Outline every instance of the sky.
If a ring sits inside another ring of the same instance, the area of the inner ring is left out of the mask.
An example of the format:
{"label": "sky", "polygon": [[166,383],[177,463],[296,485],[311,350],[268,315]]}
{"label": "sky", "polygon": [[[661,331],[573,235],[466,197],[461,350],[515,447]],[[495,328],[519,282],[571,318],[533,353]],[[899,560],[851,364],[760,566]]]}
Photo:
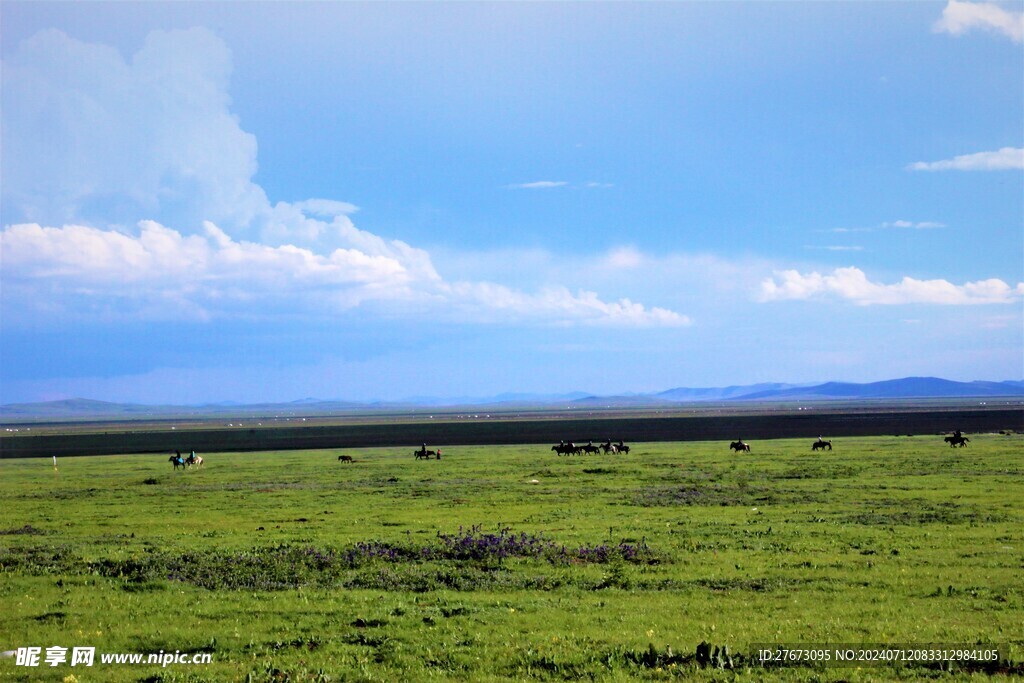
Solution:
{"label": "sky", "polygon": [[0,5],[0,403],[83,398],[155,404],[291,401],[309,397],[359,401],[581,391],[604,395],[774,382],[872,381],[930,375],[960,381],[1024,379],[1024,2],[175,2],[5,2]]}

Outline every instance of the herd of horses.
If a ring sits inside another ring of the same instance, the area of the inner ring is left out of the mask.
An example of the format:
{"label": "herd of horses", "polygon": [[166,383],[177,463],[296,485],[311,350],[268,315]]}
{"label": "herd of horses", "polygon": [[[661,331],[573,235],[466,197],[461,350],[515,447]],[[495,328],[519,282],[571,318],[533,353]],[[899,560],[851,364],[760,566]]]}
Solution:
{"label": "herd of horses", "polygon": [[[609,439],[597,446],[591,441],[584,445],[578,445],[573,442],[562,441],[550,449],[559,456],[595,454],[630,454],[630,447],[620,440],[615,444]],[[187,457],[183,457],[179,451],[168,459],[173,465],[175,470],[188,468],[194,466],[201,467],[204,459],[193,452]],[[429,450],[424,443],[421,448],[413,451],[415,460],[435,458],[440,461],[442,453],[440,449]],[[952,448],[966,447],[970,439],[962,435],[959,429],[953,435],[944,437],[944,441]],[[735,452],[751,452],[750,444],[739,439],[729,444],[729,448]],[[820,437],[811,446],[812,451],[833,449],[832,440],[824,440]],[[349,463],[355,462],[351,456],[341,454],[337,461]]]}
{"label": "herd of horses", "polygon": [[[609,440],[599,446],[594,446],[592,441],[585,445],[579,446],[573,443],[563,441],[550,448],[559,455],[571,455],[594,454],[601,452],[607,453],[629,453],[629,447],[624,445],[621,439],[617,445]],[[947,436],[943,439],[952,447],[965,447],[970,440],[957,429],[952,436]],[[811,443],[811,452],[828,450],[833,451],[833,445],[831,440],[825,440],[819,436],[817,440]],[[739,439],[729,443],[729,448],[736,453],[743,452],[751,452],[751,444]]]}
{"label": "herd of horses", "polygon": [[569,442],[562,441],[558,444],[551,447],[551,450],[560,456],[567,455],[579,455],[604,453],[605,454],[617,454],[622,453],[627,455],[630,451],[630,447],[624,444],[621,439],[618,443],[614,443],[609,439],[599,445],[594,445],[592,440],[584,445],[578,445],[571,441]]}

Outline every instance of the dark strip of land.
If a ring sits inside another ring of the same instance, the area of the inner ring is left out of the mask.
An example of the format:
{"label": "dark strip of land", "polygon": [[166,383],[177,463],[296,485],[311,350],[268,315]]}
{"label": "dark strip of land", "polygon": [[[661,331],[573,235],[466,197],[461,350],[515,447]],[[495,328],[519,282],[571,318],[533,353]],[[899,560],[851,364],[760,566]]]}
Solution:
{"label": "dark strip of land", "polygon": [[943,434],[958,429],[966,433],[1006,431],[1024,431],[1024,413],[1018,405],[1001,408],[832,412],[808,410],[765,414],[613,417],[502,420],[426,421],[310,426],[276,426],[252,428],[203,427],[134,429],[121,423],[107,431],[69,431],[65,433],[22,434],[0,437],[0,458],[98,455],[138,453],[264,451],[300,449],[387,447],[417,447],[423,443],[439,447],[466,445],[549,444],[564,440],[579,443],[622,440],[626,442],[742,440],[859,436]]}

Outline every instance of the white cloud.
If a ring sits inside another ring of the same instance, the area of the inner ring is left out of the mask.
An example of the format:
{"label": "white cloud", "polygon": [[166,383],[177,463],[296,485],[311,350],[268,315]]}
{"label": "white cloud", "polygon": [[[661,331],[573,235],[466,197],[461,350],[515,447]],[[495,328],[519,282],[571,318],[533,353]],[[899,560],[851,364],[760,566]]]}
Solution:
{"label": "white cloud", "polygon": [[921,221],[917,222],[901,220],[890,222],[886,222],[882,224],[882,228],[916,229],[920,230],[942,228],[947,227],[944,223],[929,221]]}
{"label": "white cloud", "polygon": [[459,308],[473,310],[474,320],[482,315],[494,321],[510,321],[533,320],[557,323],[576,322],[588,325],[634,327],[680,327],[692,324],[688,317],[667,309],[656,307],[649,308],[625,298],[612,302],[602,301],[595,292],[580,290],[574,294],[564,287],[548,287],[535,294],[526,294],[498,284],[479,282],[458,282],[446,288]]}
{"label": "white cloud", "polygon": [[76,225],[54,228],[31,224],[14,225],[0,232],[0,248],[4,256],[4,287],[36,294],[44,282],[52,306],[63,303],[68,314],[93,313],[99,306],[111,314],[133,317],[175,319],[192,316],[249,315],[255,309],[275,315],[289,308],[294,312],[344,310],[368,300],[410,298],[416,293],[412,286],[415,276],[397,257],[369,254],[353,249],[338,249],[325,256],[291,245],[276,247],[234,240],[212,223],[206,223],[204,235],[185,235],[151,221],[142,221],[137,235]]}
{"label": "white cloud", "polygon": [[960,35],[972,29],[980,29],[992,31],[1002,34],[1018,43],[1024,41],[1024,13],[1008,11],[993,3],[975,3],[950,0],[944,10],[942,16],[933,26],[935,32],[945,32],[954,35]]}
{"label": "white cloud", "polygon": [[354,213],[358,211],[358,207],[350,203],[332,200],[322,199],[311,199],[305,201],[294,203],[293,206],[300,211],[310,214],[325,217],[334,217],[340,215],[346,215]]}
{"label": "white cloud", "polygon": [[764,302],[773,301],[836,297],[861,305],[931,304],[943,305],[1004,304],[1018,302],[1024,295],[1024,283],[1020,283],[1014,288],[998,278],[956,285],[945,280],[919,280],[907,277],[894,284],[882,284],[869,281],[865,273],[854,267],[835,269],[829,276],[815,272],[804,274],[794,270],[776,271],[774,277],[764,280],[761,284],[758,299]]}
{"label": "white cloud", "polygon": [[915,162],[907,166],[907,170],[918,171],[943,171],[947,170],[972,171],[1024,170],[1024,148],[1004,147],[997,151],[983,152],[957,156],[951,159],[932,162]]}
{"label": "white cloud", "polygon": [[624,246],[615,248],[608,252],[604,260],[604,265],[614,270],[623,269],[631,269],[639,267],[644,263],[645,259],[644,255],[634,246]]}
{"label": "white cloud", "polygon": [[874,232],[881,229],[913,229],[922,230],[948,227],[944,223],[933,221],[920,221],[896,220],[884,222],[875,227],[839,227],[817,231],[821,232],[841,234],[852,233],[861,233]]}
{"label": "white cloud", "polygon": [[[4,258],[3,285],[26,305],[45,303],[49,308],[62,307],[62,313],[95,314],[99,306],[111,315],[163,319],[253,316],[272,318],[311,314],[329,315],[371,302],[391,302],[408,317],[430,315],[463,322],[484,323],[509,322],[672,327],[690,324],[687,317],[657,306],[649,309],[626,298],[605,302],[596,293],[582,290],[573,295],[566,287],[552,286],[534,294],[487,282],[445,282],[435,270],[427,253],[398,241],[388,241],[355,228],[343,215],[327,226],[353,247],[335,249],[326,255],[295,245],[272,246],[235,239],[208,221],[202,235],[185,235],[152,221],[142,221],[136,234],[76,225],[57,228],[30,224],[14,225],[0,232],[0,250]],[[38,295],[43,286],[48,292],[44,303]]]}
{"label": "white cloud", "polygon": [[507,189],[546,189],[568,187],[576,189],[587,189],[610,188],[615,186],[611,183],[591,181],[573,184],[568,181],[558,181],[543,180],[537,181],[507,185]]}
{"label": "white cloud", "polygon": [[255,136],[243,131],[231,110],[227,89],[231,68],[230,52],[220,39],[203,27],[188,30],[150,33],[139,51],[126,60],[114,48],[78,41],[56,30],[44,31],[21,43],[17,52],[4,62],[3,155],[4,199],[8,209],[21,212],[17,219],[54,224],[125,212],[133,224],[140,216],[161,217],[197,227],[204,218],[238,229],[255,225],[270,205],[262,189],[251,181],[257,169]]}
{"label": "white cloud", "polygon": [[545,189],[569,186],[567,181],[555,181],[543,180],[541,181],[537,181],[508,185],[509,189]]}

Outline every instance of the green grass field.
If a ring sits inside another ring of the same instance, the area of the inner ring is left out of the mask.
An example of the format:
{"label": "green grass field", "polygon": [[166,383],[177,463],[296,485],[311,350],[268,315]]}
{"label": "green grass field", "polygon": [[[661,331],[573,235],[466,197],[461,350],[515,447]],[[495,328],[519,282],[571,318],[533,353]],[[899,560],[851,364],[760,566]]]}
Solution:
{"label": "green grass field", "polygon": [[[559,457],[542,445],[445,448],[443,460],[415,461],[411,449],[294,451],[256,454],[204,453],[205,468],[174,472],[166,456],[105,456],[74,458],[6,460],[0,463],[0,650],[37,646],[96,647],[95,665],[17,666],[13,657],[0,660],[0,676],[13,679],[67,681],[374,680],[887,680],[1011,680],[1024,672],[1024,436],[972,435],[968,448],[950,449],[936,436],[835,439],[835,451],[811,454],[809,439],[753,442],[753,452],[733,455],[726,443],[636,444],[627,456]],[[750,645],[763,642],[798,644],[831,643],[1001,645],[1002,663],[940,671],[937,665],[761,668],[750,661]],[[156,665],[101,664],[100,653],[157,653],[209,653],[211,663]],[[695,655],[702,642],[730,654],[709,663]]]}

